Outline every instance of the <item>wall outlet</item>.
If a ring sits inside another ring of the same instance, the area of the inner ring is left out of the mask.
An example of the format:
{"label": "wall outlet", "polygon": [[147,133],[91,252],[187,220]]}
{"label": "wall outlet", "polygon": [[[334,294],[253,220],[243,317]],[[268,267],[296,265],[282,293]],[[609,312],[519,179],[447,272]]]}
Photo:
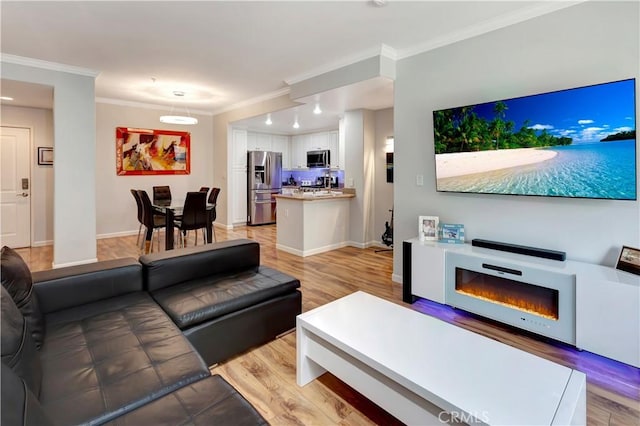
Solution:
{"label": "wall outlet", "polygon": [[423,186],[424,184],[424,176],[419,174],[417,175],[416,176],[416,185],[419,186]]}
{"label": "wall outlet", "polygon": [[347,186],[351,188],[354,187],[354,180],[353,178],[349,178],[347,181]]}

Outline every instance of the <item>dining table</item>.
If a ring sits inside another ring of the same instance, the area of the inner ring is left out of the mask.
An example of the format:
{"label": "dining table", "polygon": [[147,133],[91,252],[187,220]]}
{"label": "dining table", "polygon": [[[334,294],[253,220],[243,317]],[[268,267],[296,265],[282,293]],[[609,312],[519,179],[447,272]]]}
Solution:
{"label": "dining table", "polygon": [[[176,217],[181,215],[184,207],[184,200],[155,200],[152,205],[155,213],[158,214],[164,214],[166,219],[165,242],[165,250],[172,250],[174,247],[174,221]],[[205,207],[211,220],[207,220],[206,229],[207,241],[212,243],[213,232],[212,217],[215,210],[216,204],[207,203]]]}

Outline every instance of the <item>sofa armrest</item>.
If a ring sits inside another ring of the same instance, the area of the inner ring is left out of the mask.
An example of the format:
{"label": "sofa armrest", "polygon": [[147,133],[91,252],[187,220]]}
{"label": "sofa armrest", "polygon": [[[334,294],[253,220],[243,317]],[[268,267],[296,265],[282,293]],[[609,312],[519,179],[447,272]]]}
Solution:
{"label": "sofa armrest", "polygon": [[123,258],[44,271],[40,271],[32,273],[35,290],[41,310],[45,314],[60,310],[142,290],[142,265],[133,258]]}
{"label": "sofa armrest", "polygon": [[249,270],[257,271],[260,266],[260,247],[257,242],[246,239],[240,239],[162,252],[142,256],[139,260],[143,266],[144,286],[147,291],[154,291],[177,284],[210,276],[227,275]]}

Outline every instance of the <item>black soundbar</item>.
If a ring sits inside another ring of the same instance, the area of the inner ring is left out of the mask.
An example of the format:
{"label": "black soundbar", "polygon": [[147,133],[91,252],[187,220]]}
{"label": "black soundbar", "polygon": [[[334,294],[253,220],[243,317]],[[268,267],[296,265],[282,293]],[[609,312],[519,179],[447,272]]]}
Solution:
{"label": "black soundbar", "polygon": [[545,249],[512,244],[480,239],[472,239],[472,246],[473,246],[514,253],[519,254],[532,256],[554,260],[561,261],[566,260],[566,252]]}

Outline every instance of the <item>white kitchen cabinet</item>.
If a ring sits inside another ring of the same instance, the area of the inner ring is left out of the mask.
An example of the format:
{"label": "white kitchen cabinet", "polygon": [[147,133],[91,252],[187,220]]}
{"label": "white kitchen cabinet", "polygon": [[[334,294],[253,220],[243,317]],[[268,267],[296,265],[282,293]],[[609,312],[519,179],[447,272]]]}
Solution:
{"label": "white kitchen cabinet", "polygon": [[338,131],[332,131],[328,133],[328,148],[330,152],[330,162],[331,168],[340,168],[341,164],[339,160],[340,157],[339,152],[339,140]]}
{"label": "white kitchen cabinet", "polygon": [[344,171],[346,163],[345,158],[346,147],[345,136],[344,119],[339,119],[338,140],[338,166]]}
{"label": "white kitchen cabinet", "polygon": [[247,157],[247,139],[248,135],[246,130],[236,129],[232,129],[232,167],[246,167]]}
{"label": "white kitchen cabinet", "polygon": [[247,222],[247,174],[246,169],[234,169],[232,171],[232,195],[230,200],[232,208],[232,224],[243,224]]}
{"label": "white kitchen cabinet", "polygon": [[306,168],[306,153],[311,145],[311,137],[308,133],[304,135],[296,135],[292,137],[292,159],[291,168]]}
{"label": "white kitchen cabinet", "polygon": [[329,150],[331,158],[331,167],[336,168],[343,167],[344,160],[344,155],[341,151],[339,131],[320,132],[293,136],[291,140],[291,168],[306,168],[306,155],[307,151],[322,150]]}
{"label": "white kitchen cabinet", "polygon": [[257,133],[253,132],[248,132],[247,143],[247,151],[271,151],[272,139],[270,134]]}
{"label": "white kitchen cabinet", "polygon": [[229,214],[233,224],[239,224],[246,223],[247,213],[246,201],[247,195],[247,151],[249,135],[246,130],[233,128],[231,132],[231,159],[230,157],[231,164],[229,176],[229,190],[228,201],[230,208]]}
{"label": "white kitchen cabinet", "polygon": [[278,152],[282,152],[282,169],[287,170],[291,169],[291,158],[289,144],[289,137],[281,135],[272,135],[271,142],[271,151]]}
{"label": "white kitchen cabinet", "polygon": [[320,133],[315,133],[310,135],[311,139],[311,143],[308,150],[312,151],[317,150],[325,150],[329,149],[329,132],[322,132]]}

